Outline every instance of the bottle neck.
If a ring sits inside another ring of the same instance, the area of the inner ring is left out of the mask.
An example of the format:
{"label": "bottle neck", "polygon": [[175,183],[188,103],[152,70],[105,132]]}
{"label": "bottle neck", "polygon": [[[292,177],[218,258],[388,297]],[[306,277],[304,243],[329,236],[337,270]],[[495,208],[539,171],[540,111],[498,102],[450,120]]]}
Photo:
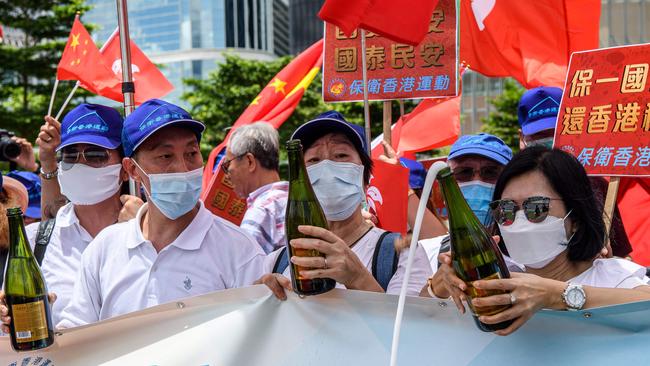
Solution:
{"label": "bottle neck", "polygon": [[22,216],[18,215],[8,215],[9,235],[9,257],[27,257],[32,255],[31,247],[29,245],[25,233],[24,224]]}
{"label": "bottle neck", "polygon": [[289,167],[288,172],[288,177],[289,181],[308,181],[307,177],[308,178],[304,161],[303,153],[301,149],[297,148],[298,149],[288,149],[288,163]]}
{"label": "bottle neck", "polygon": [[447,208],[449,220],[449,227],[451,231],[457,225],[461,225],[465,227],[469,224],[473,226],[476,225],[482,225],[469,206],[462,193],[459,186],[450,170],[448,168],[439,173],[438,178],[443,195]]}

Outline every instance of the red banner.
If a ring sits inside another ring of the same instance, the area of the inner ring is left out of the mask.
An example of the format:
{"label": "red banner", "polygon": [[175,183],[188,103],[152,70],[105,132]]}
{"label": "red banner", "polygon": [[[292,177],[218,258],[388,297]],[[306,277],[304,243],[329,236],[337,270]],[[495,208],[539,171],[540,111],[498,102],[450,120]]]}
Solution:
{"label": "red banner", "polygon": [[241,198],[234,192],[232,184],[220,167],[221,161],[215,172],[216,176],[211,181],[206,191],[207,195],[203,199],[205,207],[214,214],[229,221],[238,226],[240,225],[247,208],[246,200]]}
{"label": "red banner", "polygon": [[590,175],[617,176],[650,176],[650,93],[648,80],[650,44],[644,44],[577,52],[572,55],[556,127],[554,146],[573,154],[583,165]]}
{"label": "red banner", "polygon": [[[433,13],[429,26],[429,30],[423,41],[417,46],[397,43],[371,32],[366,32],[366,47],[368,90],[369,100],[413,99],[454,96],[458,94],[457,29],[457,13],[455,1],[441,0]],[[363,89],[362,66],[360,32],[355,31],[348,37],[337,27],[325,23],[325,42],[323,76],[323,99],[327,102],[363,101]]]}

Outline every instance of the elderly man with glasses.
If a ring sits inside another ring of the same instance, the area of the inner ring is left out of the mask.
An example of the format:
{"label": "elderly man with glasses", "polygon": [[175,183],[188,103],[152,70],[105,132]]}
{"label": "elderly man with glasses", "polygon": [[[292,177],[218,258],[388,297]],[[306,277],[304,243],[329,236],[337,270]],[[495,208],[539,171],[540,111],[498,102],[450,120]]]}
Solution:
{"label": "elderly man with glasses", "polygon": [[241,198],[246,198],[248,207],[241,224],[242,229],[251,234],[264,251],[269,253],[287,244],[284,225],[288,191],[288,182],[279,180],[279,139],[277,131],[270,124],[263,122],[257,122],[252,124],[239,127],[231,135],[223,162],[221,166],[233,185],[235,191]]}

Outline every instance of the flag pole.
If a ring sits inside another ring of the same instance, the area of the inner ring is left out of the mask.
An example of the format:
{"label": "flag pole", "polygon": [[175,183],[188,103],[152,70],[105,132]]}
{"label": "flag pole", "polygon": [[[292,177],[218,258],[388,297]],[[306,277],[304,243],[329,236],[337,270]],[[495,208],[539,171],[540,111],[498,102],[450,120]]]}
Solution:
{"label": "flag pole", "polygon": [[[124,98],[124,110],[125,118],[129,116],[135,109],[134,97],[135,91],[135,87],[132,79],[131,56],[128,17],[127,0],[116,0],[121,55],[122,67],[122,91]],[[135,183],[131,178],[129,181],[129,189],[131,195],[137,195]]]}
{"label": "flag pole", "polygon": [[55,81],[51,95],[51,98],[49,103],[47,115],[50,116],[51,116],[53,105],[55,99],[56,93],[58,87],[59,81],[56,77],[55,80]]}
{"label": "flag pole", "polygon": [[68,95],[62,106],[58,112],[55,118],[55,120],[59,121],[59,119],[75,93],[79,86],[79,82],[77,81],[72,89]]}
{"label": "flag pole", "polygon": [[362,64],[363,89],[364,107],[364,115],[365,127],[366,141],[367,151],[370,156],[371,153],[371,135],[370,120],[369,109],[368,92],[367,77],[367,73],[366,46],[366,35],[364,29],[360,29]]}
{"label": "flag pole", "polygon": [[392,120],[392,102],[389,100],[383,102],[383,140],[387,142],[388,144],[392,146],[392,134],[391,130]]}

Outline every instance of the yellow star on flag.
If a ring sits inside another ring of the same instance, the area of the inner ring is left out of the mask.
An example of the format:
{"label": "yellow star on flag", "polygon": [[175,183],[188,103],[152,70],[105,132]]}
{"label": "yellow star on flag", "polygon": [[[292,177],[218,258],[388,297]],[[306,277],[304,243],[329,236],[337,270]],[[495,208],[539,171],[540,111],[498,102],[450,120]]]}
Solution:
{"label": "yellow star on flag", "polygon": [[278,78],[274,78],[273,82],[269,84],[269,87],[274,87],[275,89],[275,93],[282,92],[283,94],[287,94],[285,93],[284,86],[288,83],[283,81]]}
{"label": "yellow star on flag", "polygon": [[254,98],[254,99],[251,103],[251,105],[258,105],[261,98],[261,96],[259,95]]}
{"label": "yellow star on flag", "polygon": [[72,34],[72,41],[70,45],[70,48],[71,46],[76,53],[76,47],[80,45],[79,39],[80,35],[79,33],[77,34]]}

